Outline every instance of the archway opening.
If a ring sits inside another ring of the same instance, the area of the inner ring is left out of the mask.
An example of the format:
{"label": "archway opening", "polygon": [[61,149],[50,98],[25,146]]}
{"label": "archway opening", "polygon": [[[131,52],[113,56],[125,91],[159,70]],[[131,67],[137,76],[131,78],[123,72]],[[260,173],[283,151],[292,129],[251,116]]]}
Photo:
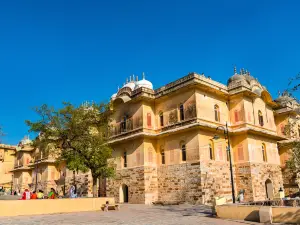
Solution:
{"label": "archway opening", "polygon": [[120,187],[120,194],[119,192],[120,196],[120,203],[128,203],[128,186],[124,184]]}
{"label": "archway opening", "polygon": [[273,198],[273,185],[270,179],[267,179],[265,183],[266,192],[266,196],[268,200],[269,199],[272,200]]}

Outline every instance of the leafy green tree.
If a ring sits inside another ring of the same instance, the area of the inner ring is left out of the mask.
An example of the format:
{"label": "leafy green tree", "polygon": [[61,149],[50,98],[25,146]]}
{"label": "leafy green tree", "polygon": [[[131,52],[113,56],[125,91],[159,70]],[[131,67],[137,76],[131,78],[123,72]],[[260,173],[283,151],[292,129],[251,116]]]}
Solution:
{"label": "leafy green tree", "polygon": [[97,197],[97,179],[101,177],[112,177],[114,174],[114,169],[109,160],[112,155],[112,150],[108,143],[108,137],[109,121],[111,114],[111,110],[109,109],[109,105],[103,103],[99,104],[93,103],[87,103],[78,107],[75,106],[69,103],[63,103],[63,107],[57,111],[52,107],[45,105],[35,108],[35,110],[39,116],[39,120],[35,122],[26,120],[26,124],[30,127],[29,131],[34,132],[39,134],[39,137],[34,141],[34,145],[38,146],[43,151],[47,152],[59,162],[62,161],[66,162],[67,168],[74,171],[80,171],[85,172],[90,171],[93,179],[93,196]]}
{"label": "leafy green tree", "polygon": [[[297,178],[296,182],[298,183],[299,189],[300,187],[300,142],[298,137],[297,130],[299,133],[299,123],[300,115],[299,117],[300,111],[300,105],[296,98],[295,99],[294,94],[298,92],[300,88],[300,72],[299,74],[289,80],[289,85],[288,83],[289,88],[282,93],[288,96],[287,101],[283,104],[288,105],[294,107],[294,111],[296,112],[296,116],[290,116],[288,122],[288,123],[285,127],[285,133],[288,137],[293,139],[292,148],[289,153],[290,153],[290,157],[288,161],[286,163],[288,168],[295,174]],[[296,102],[299,104],[292,104]]]}

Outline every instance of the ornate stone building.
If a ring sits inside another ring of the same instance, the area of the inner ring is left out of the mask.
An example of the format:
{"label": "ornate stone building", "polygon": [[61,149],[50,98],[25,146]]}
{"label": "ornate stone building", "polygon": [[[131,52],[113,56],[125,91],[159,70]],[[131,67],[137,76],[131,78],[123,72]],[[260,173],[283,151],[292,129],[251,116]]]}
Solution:
{"label": "ornate stone building", "polygon": [[20,192],[27,188],[32,191],[35,190],[42,190],[46,193],[48,193],[52,187],[57,191],[59,195],[63,196],[68,194],[69,189],[70,185],[76,185],[77,191],[80,196],[92,196],[92,183],[90,174],[82,174],[84,173],[70,171],[66,168],[64,163],[57,163],[54,157],[32,146],[32,141],[26,136],[19,144],[16,149],[15,158],[14,168],[12,171],[14,175],[13,190]]}
{"label": "ornate stone building", "polygon": [[16,148],[15,146],[0,144],[0,187],[6,190],[6,191],[11,189],[12,179],[13,179],[12,175],[14,175],[10,172],[13,168],[14,164],[14,155]]}
{"label": "ornate stone building", "polygon": [[[233,76],[228,80],[227,86],[201,74],[191,73],[180,79],[154,90],[151,82],[145,79],[139,80],[133,77],[115,94],[110,98],[114,112],[110,133],[110,142],[114,150],[113,155],[116,165],[117,176],[113,179],[109,179],[107,185],[107,195],[116,197],[117,202],[142,203],[148,204],[157,201],[185,201],[208,204],[212,202],[213,197],[222,196],[231,199],[231,190],[227,143],[223,135],[222,128],[216,131],[216,127],[223,126],[228,122],[236,195],[241,189],[245,190],[245,200],[251,201],[273,198],[284,185],[282,175],[278,144],[290,139],[281,133],[279,119],[282,106],[279,101],[274,101],[266,88],[247,72],[243,70],[238,74],[235,69]],[[217,134],[222,138],[217,140],[213,137]]]}
{"label": "ornate stone building", "polygon": [[278,134],[282,135],[285,139],[278,142],[278,146],[280,155],[281,164],[283,175],[283,185],[285,190],[285,194],[292,194],[299,191],[299,187],[297,183],[297,174],[292,172],[286,165],[286,161],[292,156],[292,152],[294,147],[299,147],[300,135],[300,127],[299,104],[296,99],[292,98],[286,91],[277,99],[275,101],[278,105],[276,109],[274,110],[277,129]]}

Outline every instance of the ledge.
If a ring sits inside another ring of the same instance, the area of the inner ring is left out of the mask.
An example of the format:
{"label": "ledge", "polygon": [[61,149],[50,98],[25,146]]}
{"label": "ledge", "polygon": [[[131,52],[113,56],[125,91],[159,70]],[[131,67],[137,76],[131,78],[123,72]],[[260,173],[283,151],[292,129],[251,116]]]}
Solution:
{"label": "ledge", "polygon": [[10,216],[31,215],[39,215],[44,214],[63,213],[78,212],[89,211],[94,211],[101,210],[102,205],[107,201],[111,204],[115,204],[115,201],[113,197],[105,197],[101,198],[82,198],[70,199],[72,198],[64,199],[54,199],[32,200],[0,200],[1,209],[0,212],[0,216]]}

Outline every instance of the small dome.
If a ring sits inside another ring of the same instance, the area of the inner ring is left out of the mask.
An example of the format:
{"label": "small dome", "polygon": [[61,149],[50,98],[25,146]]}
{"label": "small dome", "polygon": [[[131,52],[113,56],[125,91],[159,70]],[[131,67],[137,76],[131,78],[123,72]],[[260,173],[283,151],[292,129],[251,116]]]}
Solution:
{"label": "small dome", "polygon": [[233,76],[229,78],[227,83],[229,84],[230,83],[234,81],[244,80],[245,78],[243,75],[235,74]]}
{"label": "small dome", "polygon": [[111,97],[111,99],[115,99],[117,95],[117,93],[114,93]]}
{"label": "small dome", "polygon": [[134,90],[136,86],[135,82],[131,81],[131,82],[125,84],[123,87],[124,89],[124,87],[128,87],[132,90]]}
{"label": "small dome", "polygon": [[261,94],[263,90],[259,88],[256,88],[252,91],[259,96],[261,96]]}
{"label": "small dome", "polygon": [[146,88],[153,89],[153,86],[151,82],[145,79],[143,79],[136,82],[136,88],[145,87]]}

